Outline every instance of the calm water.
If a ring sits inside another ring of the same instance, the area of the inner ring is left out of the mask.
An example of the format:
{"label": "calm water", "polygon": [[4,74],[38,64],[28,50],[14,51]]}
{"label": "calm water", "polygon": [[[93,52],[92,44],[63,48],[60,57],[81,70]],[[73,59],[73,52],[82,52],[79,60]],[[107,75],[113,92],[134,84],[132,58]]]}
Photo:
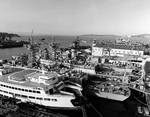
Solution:
{"label": "calm water", "polygon": [[0,49],[0,59],[4,59],[9,58],[12,56],[19,55],[23,53],[28,53],[28,50],[25,48],[12,48],[10,49]]}

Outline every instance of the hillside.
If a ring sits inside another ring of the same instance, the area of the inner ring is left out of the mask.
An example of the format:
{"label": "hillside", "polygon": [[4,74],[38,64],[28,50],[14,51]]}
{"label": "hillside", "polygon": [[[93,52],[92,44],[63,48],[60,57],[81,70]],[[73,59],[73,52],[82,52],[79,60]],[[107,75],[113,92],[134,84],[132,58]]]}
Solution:
{"label": "hillside", "polygon": [[86,39],[90,40],[94,40],[101,41],[106,40],[115,41],[116,39],[123,38],[130,38],[128,39],[132,42],[141,42],[147,44],[149,44],[150,42],[150,34],[142,34],[138,35],[133,35],[130,37],[123,37],[119,35],[81,35],[80,38],[86,40]]}

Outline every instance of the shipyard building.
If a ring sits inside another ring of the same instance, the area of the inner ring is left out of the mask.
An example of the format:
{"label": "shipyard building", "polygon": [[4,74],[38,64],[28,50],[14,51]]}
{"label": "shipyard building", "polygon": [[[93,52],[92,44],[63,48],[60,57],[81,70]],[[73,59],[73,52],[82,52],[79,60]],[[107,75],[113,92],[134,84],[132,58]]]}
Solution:
{"label": "shipyard building", "polygon": [[92,57],[96,59],[98,63],[102,63],[106,61],[106,60],[110,62],[108,63],[120,64],[118,65],[127,64],[132,64],[132,66],[136,66],[142,63],[142,62],[144,55],[144,46],[143,48],[142,44],[136,43],[131,43],[128,41],[118,40],[120,41],[116,40],[115,42],[107,41],[108,42],[103,42],[97,43],[99,42],[93,42],[92,47]]}
{"label": "shipyard building", "polygon": [[142,45],[138,44],[123,43],[119,43],[118,40],[116,43],[110,42],[103,43],[105,42],[99,43],[93,43],[92,48],[92,56],[98,56],[96,57],[107,56],[117,56],[122,57],[126,55],[137,56],[143,56],[144,54],[144,47]]}

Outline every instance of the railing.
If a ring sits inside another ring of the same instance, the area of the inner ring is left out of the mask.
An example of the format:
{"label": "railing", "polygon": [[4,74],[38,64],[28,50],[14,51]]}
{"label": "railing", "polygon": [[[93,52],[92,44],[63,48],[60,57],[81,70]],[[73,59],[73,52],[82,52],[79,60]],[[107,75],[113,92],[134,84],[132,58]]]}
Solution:
{"label": "railing", "polygon": [[104,88],[100,87],[95,87],[96,90],[101,92],[105,92],[115,94],[127,96],[131,95],[130,94],[130,90],[128,89],[121,89],[123,90],[113,87],[108,87],[110,86],[106,87],[102,87]]}

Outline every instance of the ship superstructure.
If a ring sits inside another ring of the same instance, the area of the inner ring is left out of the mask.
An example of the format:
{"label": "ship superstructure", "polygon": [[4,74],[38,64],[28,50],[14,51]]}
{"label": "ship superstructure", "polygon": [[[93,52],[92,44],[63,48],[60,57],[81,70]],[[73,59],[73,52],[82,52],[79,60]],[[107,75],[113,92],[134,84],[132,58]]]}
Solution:
{"label": "ship superstructure", "polygon": [[94,88],[95,90],[95,95],[99,96],[98,97],[114,100],[119,101],[123,101],[127,99],[127,97],[128,99],[130,95],[130,91],[129,88],[122,85],[123,84],[117,84],[116,82],[112,82],[109,81],[105,82],[104,82],[98,85]]}

